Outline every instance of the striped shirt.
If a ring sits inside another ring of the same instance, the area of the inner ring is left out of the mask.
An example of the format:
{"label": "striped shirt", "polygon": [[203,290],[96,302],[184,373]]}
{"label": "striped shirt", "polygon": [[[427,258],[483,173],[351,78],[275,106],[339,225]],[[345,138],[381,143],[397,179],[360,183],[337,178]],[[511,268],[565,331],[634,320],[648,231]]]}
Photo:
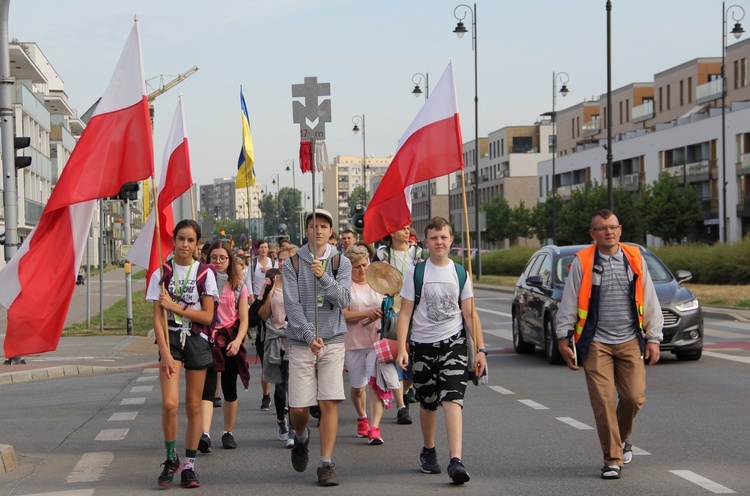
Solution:
{"label": "striped shirt", "polygon": [[619,249],[615,255],[611,256],[604,255],[601,251],[597,252],[597,261],[602,265],[596,264],[594,270],[596,279],[596,271],[600,269],[601,285],[596,332],[594,341],[606,344],[620,344],[631,340],[636,334],[637,322],[632,310],[633,304],[628,288],[629,284],[628,269],[626,269],[623,250]]}
{"label": "striped shirt", "polygon": [[[315,327],[315,309],[317,305],[318,323],[317,336],[323,339],[325,344],[343,343],[347,327],[342,310],[350,305],[351,263],[347,257],[341,255],[336,278],[332,274],[331,259],[337,254],[336,250],[329,246],[324,256],[320,258],[325,263],[325,272],[319,280],[311,273],[312,254],[307,243],[296,252],[299,257],[299,273],[295,273],[291,258],[284,263],[282,269],[284,304],[288,322],[287,338],[290,345],[310,345],[316,336]],[[317,294],[323,295],[322,305],[317,304]]]}

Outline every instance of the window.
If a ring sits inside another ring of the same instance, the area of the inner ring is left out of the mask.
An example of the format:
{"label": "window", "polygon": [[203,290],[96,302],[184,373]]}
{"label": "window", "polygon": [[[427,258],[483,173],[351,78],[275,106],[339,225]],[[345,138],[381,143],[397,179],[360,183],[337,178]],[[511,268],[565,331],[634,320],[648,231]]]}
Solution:
{"label": "window", "polygon": [[679,86],[679,98],[680,106],[684,106],[684,81],[680,79]]}
{"label": "window", "polygon": [[623,123],[623,103],[621,100],[619,103],[619,124],[622,125]]}
{"label": "window", "polygon": [[663,88],[661,87],[659,87],[659,112],[662,112],[663,110]]}
{"label": "window", "polygon": [[571,121],[571,130],[572,134],[570,138],[575,139],[575,118],[572,118]]}
{"label": "window", "polygon": [[692,103],[692,77],[689,77],[687,81],[688,81],[687,86],[687,90],[688,102],[689,104]]}
{"label": "window", "polygon": [[667,88],[666,95],[666,106],[667,110],[670,110],[671,108],[671,85],[667,85],[666,90]]}
{"label": "window", "polygon": [[626,99],[625,104],[625,122],[630,122],[629,109],[629,99]]}
{"label": "window", "polygon": [[746,58],[742,58],[740,62],[740,66],[741,86],[745,88],[748,84],[747,67],[747,60]]}
{"label": "window", "polygon": [[738,89],[740,86],[740,75],[739,60],[735,60],[733,66],[734,64],[734,86],[733,84],[734,89]]}

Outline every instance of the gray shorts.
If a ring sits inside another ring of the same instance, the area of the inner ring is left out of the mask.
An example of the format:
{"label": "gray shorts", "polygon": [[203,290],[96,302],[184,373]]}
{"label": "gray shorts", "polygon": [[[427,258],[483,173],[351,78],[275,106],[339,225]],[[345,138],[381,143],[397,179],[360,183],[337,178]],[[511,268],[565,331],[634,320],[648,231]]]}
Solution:
{"label": "gray shorts", "polygon": [[173,359],[177,361],[183,362],[183,367],[188,370],[197,370],[206,369],[214,364],[211,349],[208,341],[198,334],[190,334],[186,339],[183,347],[180,341],[180,331],[169,331],[170,351]]}

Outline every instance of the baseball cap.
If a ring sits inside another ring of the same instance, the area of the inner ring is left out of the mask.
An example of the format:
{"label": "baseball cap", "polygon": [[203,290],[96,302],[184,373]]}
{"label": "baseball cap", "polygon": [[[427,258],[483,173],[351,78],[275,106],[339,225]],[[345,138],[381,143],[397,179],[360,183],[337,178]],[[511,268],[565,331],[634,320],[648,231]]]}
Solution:
{"label": "baseball cap", "polygon": [[[329,222],[332,227],[333,225],[333,218],[330,212],[326,210],[322,209],[316,209],[315,212],[316,217],[321,217],[326,218]],[[306,216],[305,221],[305,226],[307,226],[310,220],[313,216],[312,212]]]}

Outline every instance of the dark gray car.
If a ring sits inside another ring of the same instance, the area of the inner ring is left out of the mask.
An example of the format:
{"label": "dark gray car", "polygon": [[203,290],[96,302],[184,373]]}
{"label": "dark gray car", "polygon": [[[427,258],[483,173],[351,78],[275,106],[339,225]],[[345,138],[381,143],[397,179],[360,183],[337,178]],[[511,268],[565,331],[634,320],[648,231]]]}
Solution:
{"label": "dark gray car", "polygon": [[[558,303],[561,299],[570,266],[576,253],[587,245],[576,245],[563,247],[547,246],[540,249],[531,257],[516,285],[512,304],[513,332],[513,343],[515,351],[522,354],[533,352],[535,347],[542,348],[549,363],[556,364],[564,363],[558,351],[555,327],[555,317]],[[697,360],[701,357],[703,345],[703,321],[702,312],[698,301],[690,290],[680,284],[691,279],[691,272],[678,270],[675,275],[653,254],[645,248],[639,246],[647,265],[657,293],[664,317],[663,340],[660,346],[661,350],[671,352],[680,360]]]}

